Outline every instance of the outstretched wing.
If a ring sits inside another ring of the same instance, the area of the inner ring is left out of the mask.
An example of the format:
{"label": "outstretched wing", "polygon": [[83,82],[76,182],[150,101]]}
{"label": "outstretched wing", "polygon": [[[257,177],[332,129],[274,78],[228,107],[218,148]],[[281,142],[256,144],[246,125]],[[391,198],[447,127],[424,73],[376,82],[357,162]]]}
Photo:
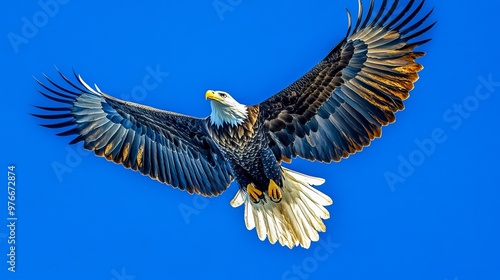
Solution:
{"label": "outstretched wing", "polygon": [[412,22],[423,6],[424,0],[414,9],[412,0],[396,15],[394,15],[399,0],[395,0],[386,13],[387,0],[383,1],[379,11],[373,17],[374,1],[372,0],[367,15],[363,18],[362,4],[359,0],[359,13],[355,27],[351,34],[351,17],[348,11],[349,27],[346,37],[319,63],[302,77],[280,92],[259,105],[261,114],[269,133],[270,146],[278,159],[288,161],[297,156],[308,159],[327,162],[340,160],[368,145],[376,137],[381,136],[381,127],[395,121],[394,113],[404,108],[403,104],[418,77],[417,73],[424,68],[414,60],[424,55],[424,52],[413,52],[414,48],[430,40],[411,41],[429,30],[435,23],[419,29],[430,15],[432,10],[419,20]]}
{"label": "outstretched wing", "polygon": [[50,128],[67,128],[64,132],[57,134],[62,136],[76,134],[76,138],[70,144],[84,141],[84,149],[93,150],[95,154],[134,170],[138,170],[143,174],[159,181],[189,192],[210,196],[219,194],[225,190],[232,180],[230,168],[219,150],[209,136],[205,120],[164,111],[114,98],[100,91],[97,85],[94,90],[75,74],[79,84],[74,83],[60,73],[68,87],[62,87],[46,77],[52,87],[45,85],[37,81],[45,91],[40,91],[44,96],[64,106],[61,107],[36,107],[51,113],[49,114],[33,114],[37,117],[58,122],[41,125]]}

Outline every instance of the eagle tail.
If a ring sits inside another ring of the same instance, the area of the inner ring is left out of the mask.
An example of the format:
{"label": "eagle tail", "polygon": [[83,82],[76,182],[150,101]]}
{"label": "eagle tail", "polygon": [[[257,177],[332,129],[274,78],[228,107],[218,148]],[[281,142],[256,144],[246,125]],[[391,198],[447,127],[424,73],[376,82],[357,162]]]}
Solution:
{"label": "eagle tail", "polygon": [[322,219],[327,219],[331,216],[325,206],[333,204],[331,198],[314,188],[313,185],[317,186],[325,183],[324,179],[307,175],[282,167],[284,177],[282,193],[282,200],[277,203],[273,202],[265,192],[265,198],[256,204],[251,202],[245,191],[240,189],[231,202],[232,207],[237,207],[245,203],[244,217],[246,226],[248,230],[256,229],[259,239],[263,241],[268,237],[270,243],[274,244],[278,241],[282,246],[286,246],[292,248],[299,245],[305,248],[309,248],[312,241],[318,241],[319,237],[319,232],[326,232],[326,227]]}

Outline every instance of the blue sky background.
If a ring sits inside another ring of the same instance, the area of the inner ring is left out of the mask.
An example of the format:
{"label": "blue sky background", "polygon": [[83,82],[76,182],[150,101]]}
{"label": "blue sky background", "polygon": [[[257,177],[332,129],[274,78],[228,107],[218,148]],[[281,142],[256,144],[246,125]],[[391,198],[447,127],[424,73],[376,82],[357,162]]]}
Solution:
{"label": "blue sky background", "polygon": [[[0,190],[0,279],[113,279],[118,280],[175,279],[368,279],[487,280],[500,279],[500,204],[498,107],[500,103],[498,36],[500,2],[491,1],[427,1],[424,10],[436,7],[432,19],[440,22],[428,35],[434,40],[421,48],[429,54],[419,60],[425,67],[404,111],[397,114],[398,122],[384,129],[383,136],[362,152],[342,162],[328,165],[295,160],[292,169],[326,178],[326,183],[319,188],[334,199],[335,204],[329,207],[331,218],[326,221],[327,231],[309,250],[284,248],[259,241],[255,232],[245,230],[242,208],[232,209],[229,203],[237,189],[235,184],[223,195],[213,199],[191,196],[82,151],[81,145],[69,146],[70,138],[55,137],[50,130],[37,126],[40,121],[27,114],[35,111],[31,105],[48,105],[48,101],[36,92],[32,77],[55,76],[54,64],[69,75],[73,67],[90,83],[97,83],[102,90],[119,98],[200,117],[208,115],[210,107],[204,96],[206,89],[221,89],[229,92],[244,104],[258,103],[294,81],[321,59],[345,34],[347,21],[344,7],[357,11],[356,0],[328,1],[255,1],[219,0],[230,8],[218,14],[213,1],[66,1],[35,1],[11,1],[0,8],[0,43],[3,71],[0,77],[3,93],[1,146],[4,188]],[[7,167],[10,163],[16,166],[17,182],[16,273],[8,272]],[[144,91],[143,81],[155,69],[160,72],[154,87]],[[12,44],[9,38],[13,34],[24,37],[23,43]],[[67,172],[58,175],[53,166],[65,166]],[[181,209],[192,209],[192,216],[182,216]],[[387,181],[388,174],[399,176],[397,181]],[[58,3],[47,10],[42,3]]]}

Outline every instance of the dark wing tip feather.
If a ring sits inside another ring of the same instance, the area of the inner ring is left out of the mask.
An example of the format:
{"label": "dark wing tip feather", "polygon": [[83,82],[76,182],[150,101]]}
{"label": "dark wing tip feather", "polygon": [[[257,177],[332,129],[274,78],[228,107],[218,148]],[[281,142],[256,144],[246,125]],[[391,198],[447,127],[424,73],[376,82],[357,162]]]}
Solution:
{"label": "dark wing tip feather", "polygon": [[[60,106],[33,106],[44,113],[34,113],[30,115],[48,122],[39,125],[49,128],[63,130],[56,135],[63,136],[77,135],[69,144],[83,143],[85,149],[94,151],[96,155],[105,157],[106,159],[132,169],[161,182],[189,192],[210,196],[221,194],[230,185],[230,169],[219,150],[208,136],[204,120],[175,114],[127,102],[105,95],[95,85],[95,90],[91,87],[73,70],[74,78],[69,78],[56,68],[57,72],[63,81],[59,84],[44,74],[46,85],[34,77],[40,88],[39,93]],[[209,144],[201,146],[201,142]]]}
{"label": "dark wing tip feather", "polygon": [[348,23],[347,34],[346,32],[345,38],[347,38],[351,32],[352,26],[352,15],[350,11],[348,10],[350,9],[346,9],[348,19]]}
{"label": "dark wing tip feather", "polygon": [[[83,136],[79,135],[68,143],[71,145],[72,145],[85,140],[85,138]],[[66,134],[62,134],[61,136],[66,136]],[[69,131],[68,132],[69,134]]]}
{"label": "dark wing tip feather", "polygon": [[410,0],[407,5],[403,8],[404,9],[395,16],[390,22],[385,25],[387,29],[391,29],[393,25],[397,24],[406,14],[411,8],[413,5],[415,1],[416,0]]}
{"label": "dark wing tip feather", "polygon": [[[47,81],[61,91],[71,94],[73,97],[78,96],[82,93],[80,92],[74,92],[63,87],[59,85],[53,81],[45,74],[43,74]],[[61,94],[56,91],[49,88],[39,81],[37,80],[38,83],[44,88],[56,94]],[[71,98],[70,96],[69,98]]]}
{"label": "dark wing tip feather", "polygon": [[65,128],[76,124],[74,117],[71,112],[71,108],[76,100],[76,97],[80,94],[69,90],[59,85],[49,78],[46,74],[42,73],[42,74],[52,87],[47,86],[37,78],[33,77],[37,84],[46,91],[38,90],[39,93],[48,99],[60,105],[65,104],[62,106],[33,106],[36,108],[45,111],[45,114],[31,113],[31,115],[37,118],[49,121],[57,121],[53,123],[44,123],[39,125],[47,128],[56,129]]}
{"label": "dark wing tip feather", "polygon": [[400,32],[403,36],[407,34],[407,33],[420,27],[429,17],[432,13],[433,13],[434,9],[433,7],[429,12],[418,21],[417,22],[410,26],[405,29],[401,30]]}
{"label": "dark wing tip feather", "polygon": [[359,30],[360,25],[363,15],[363,5],[362,0],[358,0],[358,17],[354,28],[354,32],[360,31]]}
{"label": "dark wing tip feather", "polygon": [[430,41],[430,39],[417,39],[433,27],[435,22],[423,28],[434,9],[420,17],[425,1],[410,0],[397,11],[400,1],[394,0],[390,6],[388,0],[383,0],[379,8],[375,11],[375,1],[371,0],[365,16],[362,1],[358,1],[358,15],[355,23],[352,22],[352,17],[348,9],[348,25],[346,37],[328,53],[325,59],[297,81],[276,95],[262,103],[265,113],[265,119],[271,135],[270,146],[278,159],[285,160],[298,156],[308,159],[328,162],[342,159],[370,144],[371,140],[380,136],[382,126],[395,122],[395,113],[404,108],[403,102],[409,95],[423,67],[414,60],[426,54],[422,52],[414,52],[415,48]]}
{"label": "dark wing tip feather", "polygon": [[42,106],[32,105],[32,106],[42,110],[49,111],[71,111],[71,108],[69,107],[46,107]]}
{"label": "dark wing tip feather", "polygon": [[[384,26],[396,9],[399,3],[399,1],[397,0],[395,0],[391,6],[389,10],[385,15],[380,21],[374,19],[373,23],[374,24],[370,26],[374,26],[378,24],[378,26]],[[385,5],[383,5],[383,10],[381,7],[380,12],[382,15],[385,9]],[[384,0],[384,4],[386,1],[387,0]]]}
{"label": "dark wing tip feather", "polygon": [[370,19],[374,9],[374,0],[370,0],[370,4],[368,13],[367,14],[363,23],[361,24],[360,29],[362,29],[366,27],[368,23],[369,19]]}
{"label": "dark wing tip feather", "polygon": [[69,130],[58,133],[55,135],[62,136],[67,136],[77,134],[79,133],[79,129],[76,127],[74,128],[73,128]]}
{"label": "dark wing tip feather", "polygon": [[[76,85],[61,72],[62,71],[57,70],[59,75],[63,78],[65,82],[81,93],[87,93],[90,92],[86,89],[81,88]],[[74,69],[73,68],[73,72],[76,76],[76,73]],[[81,80],[79,79],[77,79],[80,83],[81,85]]]}
{"label": "dark wing tip feather", "polygon": [[70,126],[75,124],[74,120],[67,120],[69,121],[58,122],[60,123],[46,124],[41,124],[41,126],[48,128],[62,128]]}
{"label": "dark wing tip feather", "polygon": [[[387,4],[387,0],[383,0],[383,1],[380,8],[379,9],[378,13],[376,15],[372,20],[368,26],[371,26],[370,27],[374,25],[374,23],[378,22],[380,18],[385,10]],[[372,1],[371,5],[374,6],[374,4]],[[367,19],[369,18],[368,16]]]}
{"label": "dark wing tip feather", "polygon": [[52,114],[48,115],[36,114],[31,114],[32,116],[44,119],[56,119],[67,118],[71,118],[73,117],[72,114],[68,113],[64,114]]}
{"label": "dark wing tip feather", "polygon": [[[397,26],[393,27],[393,29],[399,31],[397,32],[402,33],[401,29],[405,26],[419,13],[422,8],[424,4],[424,1],[422,1],[412,12],[412,13],[404,18]],[[411,10],[411,6],[410,4],[410,8]]]}
{"label": "dark wing tip feather", "polygon": [[[405,40],[411,40],[418,37],[422,35],[428,31],[432,28],[437,24],[437,20],[426,27],[414,33],[404,37]],[[427,40],[418,41],[421,43],[418,45],[421,45],[431,40],[429,39]],[[409,31],[411,31],[410,29]]]}

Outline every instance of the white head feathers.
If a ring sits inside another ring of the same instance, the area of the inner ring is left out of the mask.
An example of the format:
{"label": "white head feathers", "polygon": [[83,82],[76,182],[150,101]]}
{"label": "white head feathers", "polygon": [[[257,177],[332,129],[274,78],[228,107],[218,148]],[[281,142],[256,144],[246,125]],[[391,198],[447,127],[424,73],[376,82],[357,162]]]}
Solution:
{"label": "white head feathers", "polygon": [[210,116],[211,118],[211,123],[217,125],[218,127],[223,125],[228,124],[232,126],[239,125],[247,118],[248,114],[247,106],[239,103],[227,93],[222,91],[216,91],[210,90],[206,92],[206,98],[212,100],[210,102],[212,111]]}

